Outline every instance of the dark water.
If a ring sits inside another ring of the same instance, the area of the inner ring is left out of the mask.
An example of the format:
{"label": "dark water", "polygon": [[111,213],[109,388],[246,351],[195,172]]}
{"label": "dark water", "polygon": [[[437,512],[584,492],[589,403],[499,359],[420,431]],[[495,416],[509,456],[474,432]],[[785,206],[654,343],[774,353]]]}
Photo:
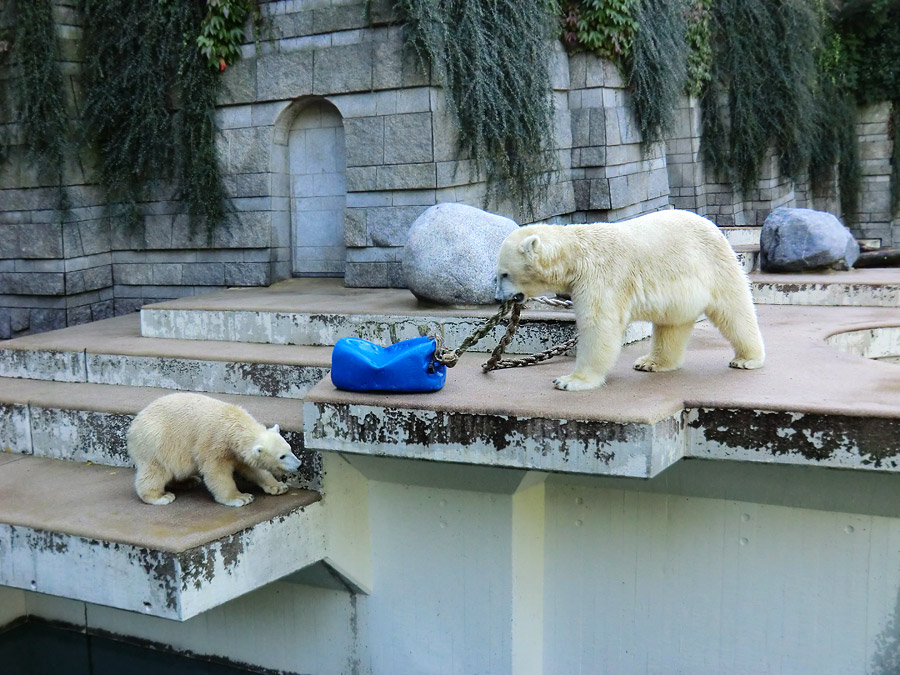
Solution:
{"label": "dark water", "polygon": [[39,623],[27,623],[0,634],[0,674],[7,675],[239,675],[254,672],[232,666],[213,663],[105,638],[92,636]]}

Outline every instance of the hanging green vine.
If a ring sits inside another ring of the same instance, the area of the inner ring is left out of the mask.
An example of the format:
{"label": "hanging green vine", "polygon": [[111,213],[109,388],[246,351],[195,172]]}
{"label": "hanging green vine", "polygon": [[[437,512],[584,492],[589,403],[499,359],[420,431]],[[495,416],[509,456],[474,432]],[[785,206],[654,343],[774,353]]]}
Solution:
{"label": "hanging green vine", "polygon": [[262,20],[261,12],[253,0],[207,0],[207,12],[200,26],[200,33],[197,38],[197,44],[211,66],[219,70],[225,70],[226,66],[240,58],[242,44],[244,40],[244,26],[247,18],[252,16],[255,25],[258,29]]}
{"label": "hanging green vine", "polygon": [[226,196],[218,165],[215,144],[215,125],[213,117],[218,81],[210,65],[211,57],[200,52],[197,41],[208,8],[200,1],[84,0],[86,41],[94,47],[88,51],[84,69],[86,97],[83,121],[99,155],[100,178],[111,203],[118,204],[127,222],[135,224],[141,215],[140,202],[160,197],[151,191],[173,180],[179,189],[175,197],[185,200],[194,225],[205,224],[208,235],[226,216]]}
{"label": "hanging green vine", "polygon": [[69,207],[67,194],[62,185],[66,155],[65,149],[70,140],[68,116],[63,93],[63,82],[59,67],[59,56],[50,0],[17,0],[12,6],[12,41],[5,46],[13,66],[18,66],[17,77],[13,78],[18,94],[16,102],[18,109],[16,121],[20,125],[28,162],[51,180],[59,188],[58,207],[62,213]]}
{"label": "hanging green vine", "polygon": [[680,98],[687,85],[687,71],[689,48],[686,38],[687,28],[685,10],[681,3],[668,0],[640,0],[635,15],[638,28],[633,39],[632,51],[626,65],[628,83],[632,89],[632,104],[644,146],[661,141],[672,129]]}
{"label": "hanging green vine", "polygon": [[459,131],[459,146],[474,159],[479,172],[488,178],[488,200],[507,195],[531,215],[545,192],[554,163],[553,146],[553,107],[549,69],[549,41],[555,36],[557,7],[554,0],[520,0],[516,2],[496,2],[492,0],[397,0],[394,4],[405,24],[407,46],[436,74]]}
{"label": "hanging green vine", "polygon": [[571,0],[563,4],[563,43],[570,52],[586,51],[619,65],[630,55],[635,34],[638,30],[638,20],[636,16],[639,0]]}
{"label": "hanging green vine", "polygon": [[765,157],[773,145],[781,160],[782,173],[793,178],[799,177],[806,169],[811,154],[810,141],[816,111],[813,86],[817,79],[816,57],[820,32],[815,14],[806,0],[785,0],[779,3],[739,0],[717,0],[712,7],[711,41],[713,56],[710,82],[704,94],[702,151],[709,166],[746,191],[756,187]]}

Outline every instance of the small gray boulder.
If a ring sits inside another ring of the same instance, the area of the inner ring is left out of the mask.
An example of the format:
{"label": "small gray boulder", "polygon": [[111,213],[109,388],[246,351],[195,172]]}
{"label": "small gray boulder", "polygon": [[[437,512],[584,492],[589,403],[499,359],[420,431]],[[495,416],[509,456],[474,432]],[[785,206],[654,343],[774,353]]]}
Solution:
{"label": "small gray boulder", "polygon": [[853,266],[860,253],[859,245],[849,230],[833,214],[809,209],[780,207],[771,212],[763,224],[760,240],[760,259],[762,272],[797,272],[832,267],[847,269]]}
{"label": "small gray boulder", "polygon": [[416,219],[410,228],[403,255],[402,268],[408,288],[419,299],[442,304],[490,304],[494,302],[494,275],[499,248],[508,234],[519,226],[510,219],[459,203],[442,203],[429,208]]}

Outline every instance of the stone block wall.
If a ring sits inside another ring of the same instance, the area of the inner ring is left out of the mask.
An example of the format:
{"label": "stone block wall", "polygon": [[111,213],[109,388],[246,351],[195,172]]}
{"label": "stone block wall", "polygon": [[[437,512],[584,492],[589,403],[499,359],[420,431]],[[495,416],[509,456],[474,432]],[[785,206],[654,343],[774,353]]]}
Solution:
{"label": "stone block wall", "polygon": [[855,235],[862,238],[880,240],[882,246],[900,246],[900,220],[894,219],[891,212],[890,180],[892,171],[891,158],[893,146],[889,130],[891,103],[885,102],[860,109],[857,118],[857,135],[859,139],[859,153],[862,177],[859,204],[859,211],[856,215],[857,224],[853,229]]}
{"label": "stone block wall", "polygon": [[[108,216],[89,156],[69,158],[64,181],[73,208],[63,214],[56,210],[58,188],[28,165],[21,150],[21,132],[8,109],[0,111],[0,135],[12,141],[9,160],[0,165],[0,338],[69,325],[134,311],[147,303],[226,287],[267,285],[295,274],[342,274],[348,286],[404,286],[400,260],[409,227],[421,212],[437,202],[460,202],[488,209],[522,223],[614,221],[673,206],[697,211],[722,225],[759,224],[771,209],[782,204],[810,205],[805,184],[795,187],[780,177],[775,156],[769,156],[760,185],[744,196],[707,173],[700,158],[700,115],[698,101],[685,98],[678,112],[676,129],[666,143],[643,145],[629,106],[629,93],[615,66],[585,55],[567,56],[560,44],[550,45],[556,164],[546,193],[530,214],[508,200],[486,204],[487,185],[470,158],[457,150],[457,129],[436,80],[403,48],[403,31],[391,15],[391,0],[279,0],[260,4],[270,23],[259,43],[249,37],[240,60],[223,73],[216,119],[218,151],[233,212],[229,222],[211,237],[192,229],[170,186],[155,185],[139,225],[127,230]],[[861,151],[866,175],[862,235],[898,242],[898,229],[885,210],[889,147],[884,105],[860,116]],[[69,113],[76,120],[81,109],[78,0],[54,0]],[[333,124],[334,152],[344,156],[329,169],[303,148],[312,135],[304,119],[318,106]],[[14,69],[0,70],[0,86],[16,75]]]}
{"label": "stone block wall", "polygon": [[628,101],[629,94],[616,68],[610,63],[584,55],[576,55],[569,58],[569,79],[568,106],[570,111],[572,144],[571,161],[576,213],[572,215],[573,221],[590,222],[616,221],[668,207],[670,190],[663,144],[656,144],[649,148],[644,147]]}
{"label": "stone block wall", "polygon": [[672,133],[666,142],[666,162],[673,206],[694,211],[709,218],[722,227],[733,226],[760,226],[774,207],[797,205],[793,183],[781,175],[778,158],[773,150],[768,153],[762,167],[760,180],[752,190],[742,193],[704,164],[700,148],[702,124],[699,100],[692,97],[683,97],[676,114],[676,122]]}

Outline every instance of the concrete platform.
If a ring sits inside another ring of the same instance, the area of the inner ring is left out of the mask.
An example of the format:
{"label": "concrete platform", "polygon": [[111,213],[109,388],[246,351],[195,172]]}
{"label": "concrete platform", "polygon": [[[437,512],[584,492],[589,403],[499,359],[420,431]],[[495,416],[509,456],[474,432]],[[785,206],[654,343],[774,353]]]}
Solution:
{"label": "concrete platform", "polygon": [[[126,450],[126,435],[128,427],[136,414],[154,399],[171,392],[166,389],[20,379],[0,378],[0,451],[119,466],[131,466]],[[321,478],[321,453],[303,448],[301,403],[293,399],[256,396],[232,396],[216,394],[216,398],[243,406],[260,422],[267,425],[280,424],[283,435],[302,462],[299,471],[291,475],[290,480],[295,486],[318,489]]]}
{"label": "concrete platform", "polygon": [[[141,311],[141,334],[145,337],[190,340],[210,340],[291,345],[332,346],[340,337],[354,336],[385,345],[423,335],[441,335],[449,347],[457,346],[497,310],[497,306],[448,307],[419,302],[407,289],[367,289],[345,288],[341,280],[304,278],[283,281],[266,288],[233,289],[145,306]],[[574,335],[574,314],[568,310],[536,305],[523,312],[520,327],[509,348],[509,353],[531,353],[568,340]],[[505,331],[499,327],[473,347],[473,351],[490,352]],[[649,324],[635,321],[625,337],[626,344],[649,336]]]}
{"label": "concrete platform", "polygon": [[120,317],[10,340],[0,344],[0,376],[70,382],[86,382],[230,394],[300,398],[329,371],[331,349],[323,347],[307,347],[197,340],[160,340],[140,337],[140,316],[136,313]]}
{"label": "concrete platform", "polygon": [[798,274],[774,274],[759,272],[751,274],[752,290],[755,303],[760,304],[819,306],[845,306],[900,307],[900,268],[865,269],[844,271],[828,271]]}
{"label": "concrete platform", "polygon": [[257,490],[256,501],[240,509],[216,505],[203,486],[176,491],[176,501],[162,508],[142,504],[132,488],[133,472],[127,469],[0,453],[0,585],[47,593],[181,621],[325,558],[322,509],[319,492],[295,489],[281,496],[268,496]]}
{"label": "concrete platform", "polygon": [[481,374],[479,356],[466,357],[449,375],[445,389],[431,394],[364,394],[338,391],[327,381],[313,388],[304,403],[305,445],[314,449],[551,471],[652,478],[685,456],[900,472],[900,369],[894,364],[866,359],[834,349],[825,342],[829,335],[852,330],[900,324],[898,312],[879,308],[762,307],[757,308],[768,351],[767,365],[757,372],[728,369],[731,347],[708,323],[696,327],[682,371],[654,374],[633,371],[630,364],[648,349],[647,343],[626,347],[604,388],[588,392],[561,392],[552,388],[552,378],[570,371],[572,363],[562,359],[522,369]]}

